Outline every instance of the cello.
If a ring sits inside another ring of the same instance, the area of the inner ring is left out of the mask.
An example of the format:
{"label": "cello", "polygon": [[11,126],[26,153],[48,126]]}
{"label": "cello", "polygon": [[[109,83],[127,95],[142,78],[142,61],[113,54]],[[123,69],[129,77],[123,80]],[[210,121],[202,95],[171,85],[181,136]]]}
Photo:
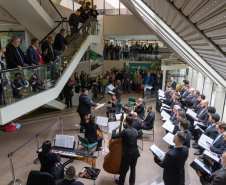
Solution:
{"label": "cello", "polygon": [[[110,139],[109,144],[109,153],[105,156],[103,165],[103,169],[107,172],[111,174],[120,174],[120,170],[122,157],[122,138],[118,138],[116,139]],[[123,111],[120,119],[120,123],[119,132],[121,132],[122,124],[124,117],[124,113]]]}

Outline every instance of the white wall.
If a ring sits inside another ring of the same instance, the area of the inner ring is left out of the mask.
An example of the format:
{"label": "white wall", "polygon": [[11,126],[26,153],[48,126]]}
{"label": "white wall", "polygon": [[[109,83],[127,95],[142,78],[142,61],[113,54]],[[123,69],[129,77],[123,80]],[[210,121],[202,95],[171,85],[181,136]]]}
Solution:
{"label": "white wall", "polygon": [[131,15],[119,15],[115,16],[104,16],[104,35],[153,35],[153,33],[141,22],[135,16]]}

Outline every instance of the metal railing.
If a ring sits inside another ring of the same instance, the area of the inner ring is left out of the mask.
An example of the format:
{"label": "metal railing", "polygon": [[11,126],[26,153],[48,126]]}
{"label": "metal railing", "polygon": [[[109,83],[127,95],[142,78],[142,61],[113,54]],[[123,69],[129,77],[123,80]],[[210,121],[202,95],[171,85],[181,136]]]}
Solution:
{"label": "metal railing", "polygon": [[[10,162],[10,166],[12,175],[12,179],[14,179],[8,184],[11,185],[21,185],[22,183],[22,181],[21,180],[16,178],[15,167],[14,168],[13,156],[16,152],[20,150],[28,144],[35,139],[36,139],[37,145],[37,152],[40,147],[39,138],[39,136],[42,134],[47,130],[57,123],[60,123],[61,129],[61,133],[63,136],[63,124],[61,116],[59,119],[58,119],[47,127],[35,135],[30,139],[19,147],[13,151],[9,153],[8,152],[8,157]],[[34,162],[36,165],[38,159],[35,159]]]}

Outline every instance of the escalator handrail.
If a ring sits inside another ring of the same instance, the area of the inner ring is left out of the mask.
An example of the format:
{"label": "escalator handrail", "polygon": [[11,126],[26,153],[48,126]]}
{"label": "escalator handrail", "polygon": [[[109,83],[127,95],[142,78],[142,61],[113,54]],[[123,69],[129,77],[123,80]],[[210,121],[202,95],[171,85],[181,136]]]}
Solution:
{"label": "escalator handrail", "polygon": [[55,6],[52,1],[53,0],[49,0],[49,1],[56,11],[63,20],[63,17],[56,7]]}
{"label": "escalator handrail", "polygon": [[[74,38],[81,30],[83,26],[87,26],[86,25],[89,21],[91,19],[97,22],[97,20],[95,19],[89,18],[75,33],[73,37],[68,41],[68,46]],[[21,71],[25,69],[34,69],[36,68],[45,66],[49,66],[52,64],[47,63],[49,64],[43,64],[40,66],[39,65],[33,66],[28,66],[22,67],[22,70],[20,70]],[[15,71],[19,71],[19,70],[18,68],[14,68],[10,69],[0,70],[0,73],[10,72]],[[57,55],[60,57],[63,53],[64,51],[64,49],[60,55]],[[53,63],[57,63],[55,62],[59,59],[55,59]],[[44,38],[46,39],[48,36],[48,35]],[[61,24],[64,20],[60,23]],[[56,29],[55,27],[54,30]],[[52,30],[51,33],[53,32]]]}

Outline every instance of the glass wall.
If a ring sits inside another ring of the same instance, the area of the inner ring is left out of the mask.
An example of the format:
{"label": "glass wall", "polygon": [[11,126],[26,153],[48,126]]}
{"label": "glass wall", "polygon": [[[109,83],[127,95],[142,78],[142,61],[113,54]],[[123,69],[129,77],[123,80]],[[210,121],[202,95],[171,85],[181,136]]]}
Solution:
{"label": "glass wall", "polygon": [[23,31],[0,31],[0,48],[5,47],[7,46],[8,42],[13,36],[17,36],[20,37],[21,41],[20,39],[20,47],[24,53],[25,51],[26,53],[27,48],[26,47],[25,36],[25,32]]}

